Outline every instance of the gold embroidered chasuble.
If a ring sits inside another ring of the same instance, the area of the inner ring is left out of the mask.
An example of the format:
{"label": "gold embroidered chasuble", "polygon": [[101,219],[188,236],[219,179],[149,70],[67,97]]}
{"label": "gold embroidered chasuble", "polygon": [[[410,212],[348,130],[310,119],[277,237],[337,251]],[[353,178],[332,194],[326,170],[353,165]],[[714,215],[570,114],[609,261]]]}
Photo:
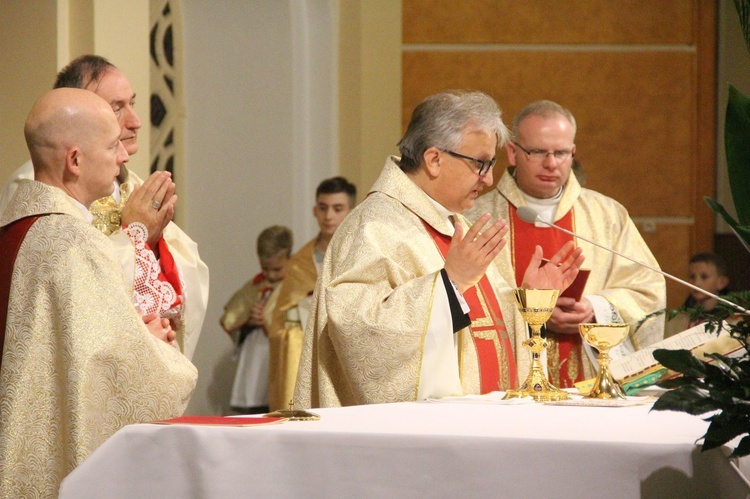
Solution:
{"label": "gold embroidered chasuble", "polygon": [[[226,304],[220,321],[223,327],[233,339],[238,356],[230,403],[231,407],[240,409],[268,405],[268,345],[267,332],[270,327],[273,311],[277,302],[282,282],[279,281],[272,283],[265,279],[264,273],[259,273],[235,293]],[[261,328],[248,325],[252,312],[252,307],[261,300],[266,300],[263,310],[264,324]],[[246,337],[246,326],[252,329]]]}
{"label": "gold embroidered chasuble", "polygon": [[223,328],[231,334],[246,325],[250,319],[252,312],[252,308],[260,299],[265,299],[264,314],[265,328],[269,329],[272,318],[272,311],[275,307],[280,290],[281,282],[272,283],[266,280],[261,272],[252,279],[244,284],[242,288],[236,291],[224,307],[224,312],[220,320]]}
{"label": "gold embroidered chasuble", "polygon": [[[209,284],[209,271],[207,265],[201,260],[196,243],[183,231],[174,222],[170,222],[162,232],[162,236],[179,271],[179,276],[182,286],[184,302],[177,317],[169,316],[177,335],[177,341],[184,354],[190,359],[194,353],[199,337],[207,308]],[[133,172],[125,167],[121,180],[121,188],[124,187],[125,194],[118,205],[112,196],[94,202],[91,210],[95,217],[95,221],[109,236],[116,249],[118,258],[124,273],[126,286],[133,294],[138,276],[137,249],[129,236],[112,223],[119,220],[122,206],[135,185],[141,186],[144,182]]]}
{"label": "gold embroidered chasuble", "polygon": [[[176,313],[162,314],[170,319],[177,334],[177,341],[184,354],[191,359],[197,344],[206,312],[208,299],[209,274],[207,265],[201,260],[196,243],[172,221],[163,231],[163,238],[178,270],[181,284],[183,301]],[[140,299],[134,288],[138,273],[143,271],[143,265],[138,265],[139,256],[136,244],[125,232],[120,230],[120,215],[124,202],[132,192],[135,185],[141,186],[144,182],[133,172],[123,165],[120,177],[121,200],[118,204],[113,195],[94,202],[90,210],[94,216],[93,224],[109,237],[114,245],[125,279],[125,283],[136,304]],[[15,171],[0,193],[0,213],[10,200],[22,180],[34,178],[32,163],[28,161]]]}
{"label": "gold embroidered chasuble", "polygon": [[62,190],[31,180],[23,180],[15,197],[0,218],[0,227],[24,216],[45,213],[60,213],[40,218],[29,231],[19,251],[13,271],[4,349],[0,371],[0,497],[56,497],[61,480],[112,434],[125,425],[174,417],[182,414],[195,387],[197,371],[187,358],[177,350],[151,335],[136,312],[122,282],[121,269],[116,261],[110,240],[94,228]]}
{"label": "gold embroidered chasuble", "polygon": [[[365,200],[351,212],[337,230],[329,246],[315,291],[310,317],[307,323],[295,394],[295,404],[300,407],[319,407],[416,400],[418,394],[427,328],[436,298],[436,283],[442,287],[440,272],[444,265],[444,260],[422,220],[444,235],[452,233],[448,220],[441,216],[428,196],[402,172],[391,157]],[[510,288],[491,265],[486,273],[500,304],[510,340],[517,353],[526,337],[525,326],[516,309]],[[457,358],[461,389],[468,394],[480,393],[477,352],[468,329],[458,331]],[[519,379],[525,379],[529,366],[528,351],[516,355]],[[450,325],[450,312],[446,305],[444,313]],[[459,215],[459,221],[468,230],[467,221]],[[444,334],[454,335],[449,325]]]}
{"label": "gold embroidered chasuble", "polygon": [[303,343],[303,328],[299,320],[299,313],[295,314],[294,320],[287,320],[287,317],[300,301],[307,298],[314,290],[318,275],[314,260],[314,250],[317,238],[314,238],[297,251],[290,259],[287,265],[286,274],[280,290],[276,306],[273,311],[271,325],[269,331],[269,410],[287,409],[294,394],[294,390]]}
{"label": "gold embroidered chasuble", "polygon": [[[666,283],[661,275],[581,240],[576,240],[576,244],[583,249],[585,260],[583,267],[591,270],[583,295],[597,295],[605,298],[622,319],[634,326],[649,313],[662,309],[666,306]],[[574,231],[578,234],[654,267],[659,269],[659,265],[623,206],[613,199],[592,190],[581,187],[574,175],[570,175],[565,187],[554,217],[556,223],[573,210],[574,216]],[[518,207],[527,204],[513,177],[506,170],[494,190],[479,198],[466,215],[471,221],[489,211],[495,219],[510,220],[508,204]],[[637,349],[663,339],[663,319],[656,318],[646,323],[630,338]],[[509,282],[515,282],[515,274],[512,248],[505,248],[496,258],[495,263],[501,274]],[[586,355],[581,352],[585,377],[590,378],[596,374]],[[548,359],[551,371],[567,368],[555,363],[553,352]],[[514,235],[512,225],[508,236],[511,247]],[[596,318],[600,322],[612,322],[611,317]],[[547,228],[551,232],[557,229]],[[553,255],[545,254],[547,258]]]}

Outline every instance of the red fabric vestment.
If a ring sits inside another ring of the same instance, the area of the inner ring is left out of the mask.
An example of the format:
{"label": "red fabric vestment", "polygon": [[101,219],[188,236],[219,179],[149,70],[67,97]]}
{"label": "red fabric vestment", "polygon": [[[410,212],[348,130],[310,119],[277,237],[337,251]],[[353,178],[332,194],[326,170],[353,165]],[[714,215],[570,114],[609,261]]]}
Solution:
{"label": "red fabric vestment", "polygon": [[[540,227],[524,221],[518,216],[516,207],[509,203],[510,232],[511,230],[510,246],[511,256],[516,277],[516,285],[520,286],[537,244],[542,247],[544,257],[549,258],[561,248],[567,242],[573,240],[573,236],[548,227]],[[582,351],[582,341],[580,335],[567,334],[559,335],[547,331],[547,339],[550,344],[547,350],[548,364],[548,376],[551,383],[560,388],[572,388],[576,382],[583,381],[584,377]],[[570,231],[575,232],[574,214],[572,208],[566,215],[554,224]]]}
{"label": "red fabric vestment", "polygon": [[[478,284],[464,292],[463,296],[470,308],[469,316],[471,320],[470,331],[477,352],[480,375],[480,393],[487,393],[498,390],[505,390],[517,387],[517,370],[512,347],[497,298],[486,274],[481,279]],[[445,259],[452,238],[439,233],[428,224],[424,224]]]}

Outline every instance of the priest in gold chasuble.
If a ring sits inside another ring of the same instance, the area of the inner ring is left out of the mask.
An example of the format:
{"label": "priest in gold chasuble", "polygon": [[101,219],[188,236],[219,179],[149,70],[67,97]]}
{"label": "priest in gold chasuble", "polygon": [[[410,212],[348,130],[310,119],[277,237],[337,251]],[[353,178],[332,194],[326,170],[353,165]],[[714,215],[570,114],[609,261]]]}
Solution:
{"label": "priest in gold chasuble", "polygon": [[[528,105],[514,118],[513,139],[505,148],[512,168],[504,173],[494,190],[478,199],[466,216],[472,221],[488,211],[494,218],[507,220],[510,228],[508,250],[500,253],[494,262],[505,280],[519,284],[536,245],[541,245],[547,258],[574,237],[539,222],[533,224],[523,221],[517,214],[518,206],[532,207],[541,218],[655,268],[660,267],[624,207],[615,200],[590,189],[583,188],[571,172],[575,147],[576,120],[568,110],[551,101],[540,101]],[[547,352],[549,378],[558,388],[573,387],[575,382],[594,377],[596,372],[578,332],[578,324],[585,322],[629,322],[634,328],[647,314],[664,308],[666,303],[666,287],[664,278],[659,274],[584,241],[574,240],[586,257],[584,268],[591,270],[579,301],[562,295],[546,328],[550,345]],[[662,320],[652,319],[632,334],[628,341],[610,353],[614,358],[659,341],[663,336]]]}
{"label": "priest in gold chasuble", "polygon": [[[197,370],[179,350],[168,320],[155,315],[140,317],[131,303],[111,241],[93,226],[88,208],[93,201],[112,192],[114,179],[128,156],[118,138],[120,131],[110,105],[92,92],[69,88],[53,90],[38,100],[27,119],[26,134],[37,180],[22,180],[0,219],[2,247],[0,274],[12,276],[0,282],[0,295],[10,298],[1,304],[4,339],[0,368],[0,497],[57,497],[61,480],[116,431],[128,424],[149,422],[180,416],[186,408],[197,379]],[[24,235],[8,242],[15,226],[38,217]],[[6,259],[11,248],[19,248],[13,260]]]}
{"label": "priest in gold chasuble", "polygon": [[[448,92],[429,97],[416,108],[400,146],[402,157],[390,157],[366,199],[346,217],[331,240],[315,290],[305,336],[295,393],[295,406],[306,408],[419,400],[442,396],[484,393],[516,387],[519,377],[525,378],[530,364],[527,350],[517,356],[526,337],[525,326],[517,311],[510,288],[491,263],[504,246],[505,222],[488,223],[488,214],[471,227],[460,213],[470,207],[483,188],[492,184],[492,171],[498,145],[504,144],[508,134],[494,100],[479,92]],[[540,268],[541,248],[535,253],[523,283],[527,287],[564,289],[573,280],[583,260],[579,250],[572,251],[572,243],[553,256],[549,265]]]}

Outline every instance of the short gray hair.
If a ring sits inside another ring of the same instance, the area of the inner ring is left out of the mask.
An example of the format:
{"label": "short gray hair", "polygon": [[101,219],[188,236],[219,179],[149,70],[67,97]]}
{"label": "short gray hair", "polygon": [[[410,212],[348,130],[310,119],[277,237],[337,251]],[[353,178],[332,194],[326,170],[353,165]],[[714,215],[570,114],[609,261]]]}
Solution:
{"label": "short gray hair", "polygon": [[425,151],[431,147],[438,147],[442,149],[454,150],[460,147],[465,134],[476,131],[489,131],[497,137],[498,147],[503,147],[509,141],[509,131],[502,121],[500,109],[494,99],[480,91],[448,91],[427,97],[414,110],[405,134],[398,144],[401,154],[400,168],[407,173],[416,171],[421,164]]}
{"label": "short gray hair", "polygon": [[527,118],[533,116],[548,118],[556,116],[562,116],[568,120],[571,124],[573,129],[573,136],[575,137],[577,126],[575,118],[571,112],[566,108],[552,101],[546,100],[539,100],[526,105],[518,112],[513,121],[512,128],[513,139],[518,141],[520,124]]}

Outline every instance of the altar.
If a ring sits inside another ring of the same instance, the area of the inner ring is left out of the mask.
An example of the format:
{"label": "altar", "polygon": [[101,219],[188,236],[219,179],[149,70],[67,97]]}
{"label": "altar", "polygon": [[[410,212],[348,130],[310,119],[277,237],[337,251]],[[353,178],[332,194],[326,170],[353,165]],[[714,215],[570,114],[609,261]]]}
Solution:
{"label": "altar", "polygon": [[724,448],[701,453],[695,441],[705,433],[707,422],[684,413],[651,411],[651,404],[622,407],[585,407],[548,405],[517,400],[510,404],[474,397],[458,399],[319,409],[320,421],[292,421],[248,427],[144,424],[127,426],[116,433],[63,481],[60,498],[122,498],[145,497],[180,498],[277,497],[508,497],[597,497],[620,498],[654,497],[750,497],[750,486]]}

